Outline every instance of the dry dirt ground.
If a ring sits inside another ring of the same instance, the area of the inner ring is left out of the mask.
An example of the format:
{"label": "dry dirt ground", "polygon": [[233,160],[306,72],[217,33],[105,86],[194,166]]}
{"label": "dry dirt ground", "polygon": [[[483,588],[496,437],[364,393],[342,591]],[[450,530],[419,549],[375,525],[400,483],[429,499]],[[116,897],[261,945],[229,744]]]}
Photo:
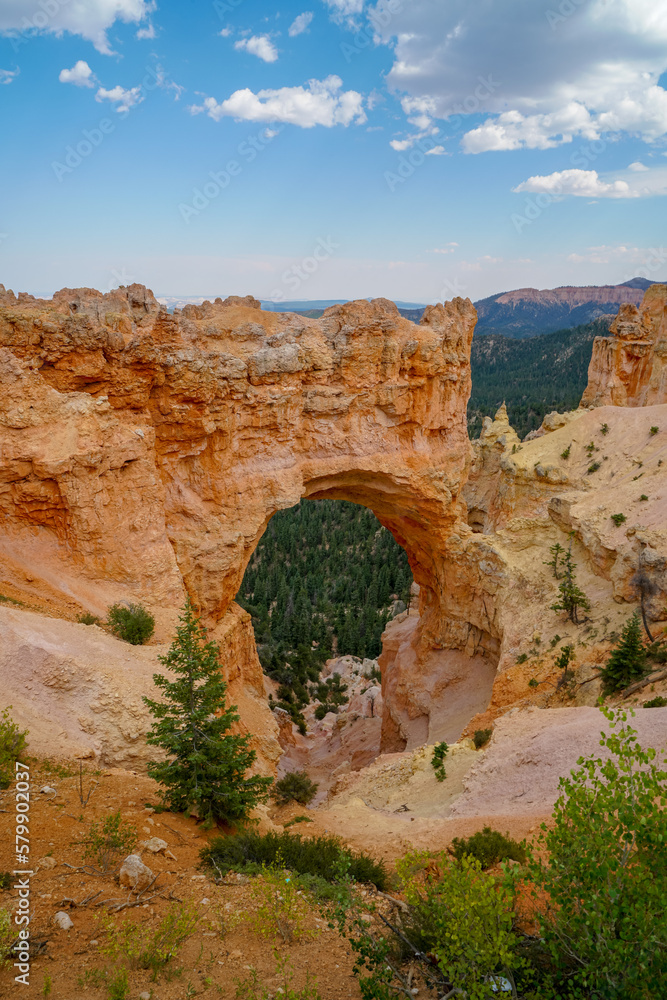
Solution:
{"label": "dry dirt ground", "polygon": [[[134,897],[111,878],[82,872],[83,846],[90,824],[120,807],[123,818],[136,826],[140,841],[159,836],[174,857],[143,851],[143,860],[158,877],[147,902],[117,912],[114,921],[132,920],[155,930],[167,913],[189,902],[201,917],[195,932],[154,983],[149,971],[131,971],[129,1000],[152,991],[152,1000],[179,1000],[193,996],[235,998],[238,980],[249,977],[254,966],[263,986],[279,997],[274,949],[291,960],[296,988],[304,986],[308,972],[315,977],[322,1000],[359,997],[348,944],[328,927],[316,907],[310,907],[301,939],[291,943],[262,935],[258,920],[258,883],[229,874],[219,885],[200,864],[199,853],[213,834],[180,815],[152,811],[149,803],[157,803],[157,785],[143,774],[119,769],[94,772],[90,764],[83,780],[85,794],[98,781],[85,808],[79,797],[78,764],[34,762],[31,769],[31,860],[36,874],[31,878],[32,940],[47,942],[43,952],[32,959],[29,987],[15,985],[11,967],[0,971],[0,997],[22,996],[29,1000],[41,996],[50,978],[52,998],[108,1000],[108,986],[94,982],[95,971],[114,968],[103,952],[110,936],[101,924],[111,902],[134,902]],[[468,836],[486,824],[518,838],[531,837],[550,815],[560,775],[568,774],[580,753],[598,753],[600,729],[610,729],[596,708],[580,707],[509,712],[498,721],[490,743],[479,751],[466,739],[451,748],[446,760],[447,778],[437,783],[430,762],[432,747],[383,756],[362,771],[342,775],[323,804],[312,810],[294,805],[261,810],[260,830],[277,829],[299,814],[312,820],[292,828],[307,836],[323,832],[338,835],[352,847],[385,859],[390,866],[410,849],[444,850],[455,836]],[[667,750],[667,709],[638,710],[632,722],[642,744]],[[14,871],[12,790],[2,793],[0,819],[0,871]],[[74,927],[69,932],[55,927],[52,919],[60,909],[69,912]],[[16,889],[0,892],[0,907],[12,909],[19,899]],[[39,792],[45,784],[55,789],[57,794]]]}

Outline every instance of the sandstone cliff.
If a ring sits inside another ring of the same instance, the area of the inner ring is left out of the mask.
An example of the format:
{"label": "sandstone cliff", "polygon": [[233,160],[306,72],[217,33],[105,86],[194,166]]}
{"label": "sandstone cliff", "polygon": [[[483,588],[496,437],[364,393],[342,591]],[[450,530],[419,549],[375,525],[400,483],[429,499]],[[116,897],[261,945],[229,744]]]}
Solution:
{"label": "sandstone cliff", "polygon": [[[144,286],[135,285],[104,295],[91,289],[63,290],[47,301],[0,290],[0,477],[0,572],[8,582],[8,597],[70,617],[85,609],[101,616],[112,601],[139,599],[152,607],[158,620],[157,641],[168,639],[177,609],[188,592],[215,635],[225,638],[227,671],[256,693],[261,681],[248,624],[233,603],[246,565],[272,514],[304,497],[339,497],[369,506],[405,548],[422,595],[418,642],[424,652],[451,640],[450,624],[443,633],[442,605],[447,587],[443,554],[452,531],[469,533],[459,495],[471,460],[464,413],[470,389],[469,353],[476,312],[466,299],[427,308],[419,327],[402,318],[393,304],[383,299],[332,307],[317,322],[291,314],[263,313],[255,299],[233,297],[167,314]],[[273,739],[278,729],[267,708],[260,732]]]}
{"label": "sandstone cliff", "polygon": [[595,338],[588,376],[588,384],[581,401],[582,406],[611,404],[619,406],[645,406],[667,402],[667,285],[655,285],[647,290],[639,307],[629,304],[622,305],[611,329],[611,336]]}

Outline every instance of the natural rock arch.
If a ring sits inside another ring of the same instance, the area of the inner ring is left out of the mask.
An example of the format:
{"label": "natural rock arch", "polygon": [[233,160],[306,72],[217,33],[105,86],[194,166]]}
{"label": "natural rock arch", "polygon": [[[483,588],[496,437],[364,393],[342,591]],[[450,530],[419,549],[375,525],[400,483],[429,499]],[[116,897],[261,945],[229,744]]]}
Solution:
{"label": "natural rock arch", "polygon": [[[470,345],[477,314],[468,299],[428,307],[419,326],[403,318],[389,300],[360,301],[328,309],[320,320],[262,311],[254,298],[218,300],[168,315],[143,286],[131,286],[106,295],[90,290],[62,290],[51,302],[0,292],[0,362],[8,390],[3,400],[4,487],[0,494],[5,556],[17,561],[39,560],[81,604],[99,612],[113,595],[176,607],[188,591],[211,626],[226,638],[232,672],[241,670],[237,631],[249,625],[233,602],[248,561],[271,516],[305,497],[346,499],[369,507],[405,548],[420,591],[420,621],[411,643],[422,660],[432,648],[455,647],[494,653],[497,636],[484,608],[475,621],[459,608],[464,550],[471,533],[460,496],[471,459],[465,412],[470,389]],[[403,718],[428,714],[428,705],[411,704],[408,692]],[[388,718],[389,742],[402,741],[400,717]]]}

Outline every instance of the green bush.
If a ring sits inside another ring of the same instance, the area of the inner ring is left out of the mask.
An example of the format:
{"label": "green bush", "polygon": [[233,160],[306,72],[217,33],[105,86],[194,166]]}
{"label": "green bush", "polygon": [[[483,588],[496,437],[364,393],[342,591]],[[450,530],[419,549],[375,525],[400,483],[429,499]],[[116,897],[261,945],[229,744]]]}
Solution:
{"label": "green bush", "polygon": [[366,854],[347,851],[338,838],[322,835],[307,840],[297,834],[268,832],[264,836],[250,830],[230,836],[214,838],[201,852],[201,858],[204,863],[216,868],[223,874],[231,870],[257,873],[262,866],[280,865],[298,874],[310,874],[332,882],[338,877],[342,861],[349,859],[348,873],[354,881],[373,884],[381,890],[389,888],[389,874],[383,861],[378,861]]}
{"label": "green bush", "polygon": [[493,732],[492,728],[475,731],[473,737],[474,744],[476,749],[479,749],[486,745],[490,739]]}
{"label": "green bush", "polygon": [[664,903],[667,880],[666,824],[667,772],[656,765],[656,750],[642,750],[624,712],[601,709],[617,733],[601,734],[600,744],[610,753],[607,761],[595,756],[578,758],[579,769],[559,781],[561,795],[555,806],[553,828],[542,825],[538,856],[531,858],[529,875],[534,887],[542,934],[561,982],[570,984],[564,996],[644,1000],[664,996],[667,971],[667,910]]}
{"label": "green bush", "polygon": [[124,605],[116,604],[108,608],[107,623],[113,633],[121,639],[133,645],[145,644],[154,632],[155,622],[153,617],[142,605],[134,604]]}
{"label": "green bush", "polygon": [[648,701],[643,704],[643,708],[667,707],[667,698],[661,696],[657,696],[652,699]]}
{"label": "green bush", "polygon": [[453,838],[452,847],[455,857],[459,860],[466,856],[476,858],[484,870],[504,860],[512,860],[522,864],[526,862],[527,856],[525,841],[518,842],[485,825],[485,827],[468,838]]}
{"label": "green bush", "polygon": [[105,941],[99,951],[115,963],[122,959],[128,962],[130,967],[150,970],[154,981],[159,971],[170,962],[185,942],[196,931],[200,918],[195,902],[190,901],[171,908],[157,926],[151,926],[147,923],[134,921],[129,918],[117,922],[111,914],[102,918],[102,925],[105,932]]}
{"label": "green bush", "polygon": [[444,765],[444,761],[449,749],[448,744],[444,741],[435,745],[432,756],[431,763],[434,769],[437,780],[440,782],[444,781],[446,777],[446,771]]}
{"label": "green bush", "polygon": [[653,436],[657,434],[659,429],[658,426],[651,426],[650,428],[650,432],[651,436]]}
{"label": "green bush", "polygon": [[27,730],[20,730],[19,726],[11,720],[9,712],[11,705],[1,711],[0,720],[0,789],[7,789],[14,778],[16,761],[20,761],[27,746]]}
{"label": "green bush", "polygon": [[9,958],[11,946],[16,937],[16,932],[11,913],[4,909],[0,909],[0,970]]}
{"label": "green bush", "polygon": [[613,521],[616,527],[618,527],[627,520],[625,513],[618,513],[610,515],[611,520]]}
{"label": "green bush", "polygon": [[109,814],[104,820],[96,821],[91,824],[85,844],[84,859],[88,863],[106,873],[116,866],[120,860],[132,852],[138,840],[136,827],[123,820],[119,809],[114,813]]}
{"label": "green bush", "polygon": [[589,475],[595,472],[600,468],[601,464],[599,461],[595,461],[588,467],[587,472]]}
{"label": "green bush", "polygon": [[81,624],[88,625],[97,625],[101,624],[100,618],[88,612],[78,614],[77,618],[77,622]]}
{"label": "green bush", "polygon": [[278,805],[285,805],[292,801],[306,806],[317,794],[318,785],[310,779],[305,771],[296,771],[287,774],[275,783],[271,793]]}

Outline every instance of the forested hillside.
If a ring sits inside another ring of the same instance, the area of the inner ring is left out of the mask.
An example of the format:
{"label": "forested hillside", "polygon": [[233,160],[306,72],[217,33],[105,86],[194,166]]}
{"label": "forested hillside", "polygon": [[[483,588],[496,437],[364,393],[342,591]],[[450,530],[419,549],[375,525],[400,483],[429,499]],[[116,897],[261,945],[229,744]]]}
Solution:
{"label": "forested hillside", "polygon": [[267,674],[280,683],[280,703],[299,721],[299,711],[313,696],[326,703],[335,697],[335,692],[317,689],[321,664],[333,655],[351,654],[374,659],[381,650],[380,636],[393,613],[392,606],[397,599],[407,603],[412,577],[405,553],[370,511],[353,503],[332,500],[306,501],[274,515],[247,568],[237,599],[251,614],[261,662]]}
{"label": "forested hillside", "polygon": [[591,323],[527,339],[516,339],[496,334],[474,335],[471,355],[472,391],[468,409],[468,427],[471,438],[479,436],[484,416],[492,416],[502,402],[506,402],[510,422],[521,438],[540,425],[545,414],[554,410],[563,411],[577,407],[587,382],[587,373],[594,337],[608,335],[611,317],[602,317]]}

